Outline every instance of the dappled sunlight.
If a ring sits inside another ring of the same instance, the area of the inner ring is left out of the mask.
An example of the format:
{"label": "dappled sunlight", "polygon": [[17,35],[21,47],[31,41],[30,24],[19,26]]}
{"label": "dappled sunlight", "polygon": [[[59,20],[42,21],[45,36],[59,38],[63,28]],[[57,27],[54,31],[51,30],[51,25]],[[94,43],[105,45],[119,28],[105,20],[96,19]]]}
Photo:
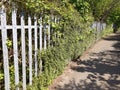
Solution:
{"label": "dappled sunlight", "polygon": [[111,77],[107,80],[104,80],[106,79],[100,76],[102,75],[99,76],[90,74],[89,76],[88,74],[88,78],[85,80],[80,80],[79,83],[76,83],[76,81],[74,79],[69,82],[71,83],[66,84],[62,87],[60,86],[56,87],[56,90],[119,90],[120,86],[117,86],[118,83],[120,83],[118,80],[112,80],[110,79]]}
{"label": "dappled sunlight", "polygon": [[120,39],[118,33],[116,36],[112,36],[108,38],[104,39],[106,40],[110,40],[117,41],[112,47],[114,47],[114,50],[109,50],[97,53],[90,53],[90,58],[87,60],[81,60],[77,61],[78,66],[71,67],[71,68],[73,71],[81,73],[79,77],[81,77],[85,74],[86,75],[86,79],[80,79],[79,82],[76,82],[76,79],[74,78],[68,83],[63,86],[59,86],[59,84],[56,88],[56,90],[119,90],[120,86],[120,48],[119,44],[120,45],[119,41]]}
{"label": "dappled sunlight", "polygon": [[[64,87],[58,87],[57,90],[119,90],[120,86],[120,61],[119,57],[115,59],[114,59],[113,55],[118,56],[115,54],[117,53],[109,52],[111,57],[111,59],[109,59],[103,58],[108,55],[106,54],[105,54],[102,56],[98,56],[98,54],[96,54],[96,55],[101,58],[99,60],[97,59],[93,59],[85,61],[80,61],[78,66],[77,67],[73,67],[72,70],[74,70],[78,72],[84,72],[82,73],[88,72],[88,75],[86,80],[80,80],[79,83],[76,83],[74,80],[74,79],[69,83],[64,85]],[[116,54],[120,54],[120,53],[118,53]]]}

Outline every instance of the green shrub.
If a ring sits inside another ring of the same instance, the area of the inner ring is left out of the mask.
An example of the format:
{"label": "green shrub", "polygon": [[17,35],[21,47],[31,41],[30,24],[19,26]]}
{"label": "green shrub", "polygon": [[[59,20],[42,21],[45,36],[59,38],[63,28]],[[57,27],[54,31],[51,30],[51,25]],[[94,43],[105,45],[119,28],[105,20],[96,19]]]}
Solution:
{"label": "green shrub", "polygon": [[[89,22],[91,21],[86,22],[82,20],[82,19],[79,15],[79,13],[75,12],[74,13],[72,17],[71,15],[69,19],[68,17],[67,19],[63,17],[62,23],[62,28],[59,29],[54,32],[55,33],[56,33],[58,37],[61,33],[61,35],[60,37],[54,38],[54,42],[55,42],[53,47],[50,47],[46,50],[41,52],[40,51],[38,56],[40,61],[41,59],[42,61],[43,67],[43,71],[38,77],[34,79],[33,84],[32,86],[28,86],[28,90],[47,90],[47,88],[52,82],[54,78],[55,78],[62,73],[65,67],[68,63],[69,61],[74,59],[78,57],[80,55],[95,41],[95,37],[94,30],[93,30],[89,27],[91,23]],[[57,33],[55,32],[59,31],[59,33]],[[64,24],[63,22],[64,20]]]}

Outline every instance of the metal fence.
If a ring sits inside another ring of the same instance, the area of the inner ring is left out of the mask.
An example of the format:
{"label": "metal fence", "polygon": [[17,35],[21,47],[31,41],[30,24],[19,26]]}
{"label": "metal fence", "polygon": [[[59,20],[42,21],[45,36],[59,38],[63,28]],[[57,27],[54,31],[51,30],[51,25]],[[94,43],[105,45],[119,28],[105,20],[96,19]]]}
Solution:
{"label": "metal fence", "polygon": [[[3,80],[5,90],[9,90],[11,86],[10,85],[10,64],[12,61],[9,60],[10,54],[9,56],[9,52],[10,52],[8,43],[12,43],[12,45],[10,48],[12,49],[13,55],[13,60],[12,58],[14,65],[13,64],[14,70],[14,81],[16,86],[20,83],[18,82],[22,82],[22,84],[23,90],[26,90],[26,85],[28,82],[31,86],[33,77],[34,76],[36,77],[38,74],[40,70],[40,73],[42,69],[40,67],[38,71],[38,60],[37,56],[38,54],[38,50],[42,51],[42,49],[45,49],[50,46],[50,42],[51,36],[50,37],[51,29],[50,24],[43,24],[37,21],[42,21],[42,17],[40,15],[39,18],[34,15],[34,17],[31,16],[22,12],[21,14],[17,13],[17,10],[13,9],[11,15],[10,13],[9,18],[11,17],[10,21],[7,21],[7,13],[5,9],[3,7],[0,11],[0,32],[1,44],[2,54],[0,55],[4,55],[1,57],[3,58],[0,63],[3,63],[4,75],[4,82]],[[27,74],[26,65],[28,68],[28,80],[26,75]],[[10,36],[8,32],[11,32],[12,37],[8,37]],[[16,87],[17,90],[20,88],[18,87]],[[21,61],[21,67],[19,64]],[[41,64],[42,66],[42,62],[40,62]],[[22,58],[21,59],[21,60],[18,59]],[[21,76],[22,80],[20,78]],[[55,18],[54,20],[56,21]],[[7,23],[9,22],[10,24]],[[21,74],[19,73],[21,72]],[[25,18],[26,17],[28,18]],[[21,68],[21,71],[20,70]]]}

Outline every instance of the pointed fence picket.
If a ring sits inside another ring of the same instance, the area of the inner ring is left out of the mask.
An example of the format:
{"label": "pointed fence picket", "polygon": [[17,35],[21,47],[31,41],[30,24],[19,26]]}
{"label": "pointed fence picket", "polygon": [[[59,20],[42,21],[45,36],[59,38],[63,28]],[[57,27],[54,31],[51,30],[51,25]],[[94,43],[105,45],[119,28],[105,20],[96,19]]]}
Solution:
{"label": "pointed fence picket", "polygon": [[[40,47],[40,51],[42,51],[42,23],[40,22],[40,23],[39,26],[40,24],[39,29],[40,29],[39,32],[39,39],[40,45],[39,43]],[[40,17],[40,21],[41,21],[42,21],[42,17]]]}
{"label": "pointed fence picket", "polygon": [[1,27],[2,41],[2,46],[3,54],[3,58],[4,72],[4,78],[5,86],[5,90],[10,90],[10,78],[9,67],[8,54],[8,50],[6,42],[7,42],[7,35],[6,22],[6,13],[4,7],[1,9],[1,16],[0,14],[1,18]]}
{"label": "pointed fence picket", "polygon": [[32,85],[32,33],[31,22],[31,18],[32,17],[28,16],[28,27],[29,25],[28,31],[29,45],[29,84]]}
{"label": "pointed fence picket", "polygon": [[24,19],[24,15],[25,14],[21,13],[21,41],[22,45],[21,43],[22,47],[22,67],[23,81],[23,90],[26,90],[26,57],[25,44],[25,31],[24,24],[25,26]]}
{"label": "pointed fence picket", "polygon": [[[41,53],[42,50],[42,25],[41,20],[42,22],[42,18],[41,16],[39,20],[40,20],[39,26],[40,24],[39,29],[39,47]],[[39,65],[39,70],[40,68],[39,73],[40,75],[42,72],[42,60],[40,60]]]}
{"label": "pointed fence picket", "polygon": [[37,52],[37,43],[38,45],[37,40],[37,20],[35,15],[34,19],[34,23],[35,27],[34,31],[35,29],[34,33],[34,37],[35,41],[34,39],[35,43],[35,55],[34,53],[35,57],[35,76],[37,76],[38,72],[38,68],[36,67],[38,67],[37,54],[38,50]]}
{"label": "pointed fence picket", "polygon": [[[14,63],[15,71],[14,69],[15,77],[15,85],[18,85],[19,83],[19,73],[18,60],[18,50],[17,39],[17,35],[16,22],[16,10],[13,10],[12,13],[12,18],[13,32],[13,48],[14,52],[13,50],[14,54]],[[16,89],[18,90],[18,88]]]}

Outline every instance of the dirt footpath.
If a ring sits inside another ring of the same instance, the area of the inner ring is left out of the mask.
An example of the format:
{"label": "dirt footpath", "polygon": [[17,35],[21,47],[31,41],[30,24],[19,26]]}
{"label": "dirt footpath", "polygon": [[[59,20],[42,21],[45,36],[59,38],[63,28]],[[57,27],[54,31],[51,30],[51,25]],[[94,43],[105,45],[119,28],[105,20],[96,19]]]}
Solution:
{"label": "dirt footpath", "polygon": [[95,44],[93,47],[83,54],[77,62],[70,62],[70,64],[66,68],[64,72],[64,73],[54,80],[53,84],[49,87],[49,90],[120,90],[120,34],[113,34],[108,37],[104,38]]}

